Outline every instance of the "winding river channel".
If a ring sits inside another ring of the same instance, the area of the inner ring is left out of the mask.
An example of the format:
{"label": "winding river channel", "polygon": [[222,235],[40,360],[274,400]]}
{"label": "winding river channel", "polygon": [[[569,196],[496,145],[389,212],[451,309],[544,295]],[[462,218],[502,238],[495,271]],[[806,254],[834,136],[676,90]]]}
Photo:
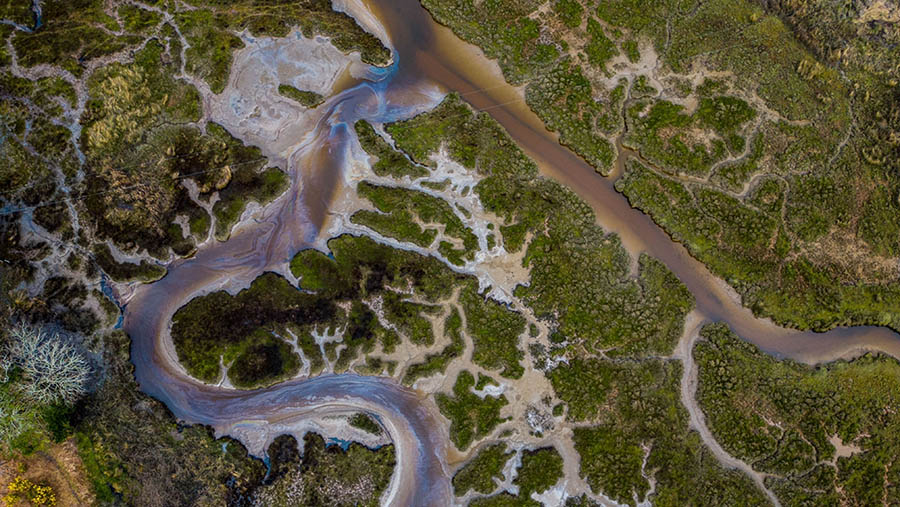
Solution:
{"label": "winding river channel", "polygon": [[573,189],[594,208],[600,225],[619,235],[632,255],[645,251],[663,261],[691,290],[697,301],[697,313],[705,320],[725,320],[740,336],[773,354],[812,363],[850,356],[864,350],[879,350],[900,358],[900,336],[886,329],[871,327],[842,328],[825,333],[800,332],[781,328],[742,307],[735,293],[671,239],[645,215],[631,208],[624,197],[613,189],[613,179],[603,177],[559,143],[524,103],[522,90],[505,83],[497,67],[476,48],[459,40],[447,29],[436,24],[416,0],[372,0],[365,3],[341,3],[360,20],[363,6],[380,22],[394,50],[394,64],[388,69],[371,70],[326,103],[324,113],[305,134],[307,141],[285,161],[293,182],[288,193],[255,214],[253,223],[245,224],[226,242],[207,241],[192,258],[172,262],[163,280],[134,288],[121,296],[126,304],[124,326],[132,339],[132,359],[141,389],[166,403],[179,419],[214,426],[219,433],[236,435],[255,453],[262,452],[275,427],[288,427],[314,415],[336,410],[367,410],[380,416],[396,446],[398,465],[385,501],[392,505],[445,505],[450,503],[449,473],[445,458],[451,451],[434,404],[421,393],[403,387],[388,379],[350,375],[331,375],[294,380],[261,390],[241,391],[204,384],[189,377],[178,365],[169,340],[170,318],[179,307],[198,295],[221,289],[240,290],[266,270],[285,273],[287,262],[298,250],[314,244],[340,180],[354,121],[363,118],[380,123],[410,116],[435,104],[437,90],[455,91],[476,108],[490,113],[539,164],[544,173]]}

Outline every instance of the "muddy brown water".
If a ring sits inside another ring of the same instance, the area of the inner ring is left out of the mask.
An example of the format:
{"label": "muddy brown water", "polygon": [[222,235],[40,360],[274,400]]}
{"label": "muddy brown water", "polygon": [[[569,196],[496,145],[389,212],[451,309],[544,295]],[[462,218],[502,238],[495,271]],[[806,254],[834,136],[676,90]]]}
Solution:
{"label": "muddy brown water", "polygon": [[311,379],[298,379],[261,390],[237,391],[199,383],[178,367],[168,336],[174,311],[195,296],[224,288],[238,291],[266,270],[284,271],[293,254],[315,241],[338,185],[348,143],[354,139],[352,124],[359,118],[382,122],[408,117],[434,101],[428,90],[434,83],[446,91],[455,91],[476,108],[490,113],[539,164],[544,174],[572,188],[594,208],[600,225],[618,234],[632,255],[644,251],[662,260],[688,287],[696,298],[698,310],[709,320],[724,320],[743,337],[771,353],[808,362],[826,361],[868,350],[881,350],[900,358],[900,338],[888,329],[869,327],[844,328],[821,334],[788,330],[756,317],[738,303],[730,290],[643,214],[631,208],[623,196],[614,190],[611,179],[599,176],[584,161],[562,146],[523,102],[521,91],[505,83],[495,64],[474,47],[459,40],[447,29],[436,24],[416,0],[369,0],[367,5],[385,25],[395,51],[395,65],[372,74],[372,80],[359,84],[342,78],[344,90],[328,103],[311,143],[290,156],[291,189],[225,242],[212,242],[203,246],[193,258],[174,261],[163,280],[121,293],[125,307],[124,329],[131,335],[136,378],[144,391],[166,403],[177,417],[188,422],[210,424],[225,433],[250,421],[280,421],[304,417],[312,407],[322,404],[375,407],[374,412],[392,424],[399,464],[390,498],[393,505],[442,505],[449,502],[450,492],[446,460],[449,444],[432,402],[390,380],[352,375],[327,375]]}

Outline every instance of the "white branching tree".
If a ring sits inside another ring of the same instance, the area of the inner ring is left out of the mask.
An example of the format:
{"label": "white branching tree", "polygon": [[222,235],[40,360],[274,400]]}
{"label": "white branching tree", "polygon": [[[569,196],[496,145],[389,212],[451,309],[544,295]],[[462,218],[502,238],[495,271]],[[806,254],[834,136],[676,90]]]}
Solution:
{"label": "white branching tree", "polygon": [[90,363],[77,346],[65,339],[57,333],[50,333],[41,328],[22,324],[13,327],[10,331],[8,346],[4,360],[7,364],[0,368],[0,372],[13,368],[21,369],[22,381],[17,383],[24,396],[39,404],[66,403],[73,402],[86,393],[91,370]]}

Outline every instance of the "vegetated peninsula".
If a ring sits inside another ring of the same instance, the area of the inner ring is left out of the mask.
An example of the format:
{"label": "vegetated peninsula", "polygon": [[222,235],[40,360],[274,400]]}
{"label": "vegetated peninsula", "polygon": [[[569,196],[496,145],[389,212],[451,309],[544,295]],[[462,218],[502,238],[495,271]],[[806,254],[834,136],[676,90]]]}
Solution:
{"label": "vegetated peninsula", "polygon": [[[404,503],[420,490],[445,492],[435,503],[490,506],[627,504],[860,505],[897,502],[896,437],[900,365],[894,357],[874,353],[813,366],[771,356],[696,310],[695,297],[664,262],[646,253],[630,252],[577,193],[545,175],[488,111],[475,111],[459,93],[416,96],[426,104],[390,104],[389,88],[397,59],[362,3],[307,0],[272,5],[261,1],[45,2],[0,6],[0,187],[0,455],[0,494],[9,505],[373,505]],[[753,312],[785,326],[816,330],[866,324],[900,329],[900,221],[898,56],[900,9],[889,0],[834,9],[826,4],[721,0],[706,2],[421,0],[436,20],[484,50],[558,139],[735,291]],[[329,112],[335,82],[348,70],[376,81],[345,93],[361,104],[373,96],[379,107]],[[328,378],[366,387],[345,398],[339,388],[294,399],[289,396]],[[176,287],[190,284],[172,306],[143,297],[151,287]],[[313,218],[323,167],[335,172],[321,218]],[[189,386],[172,397],[161,382]],[[135,306],[147,304],[161,332]],[[145,365],[146,346],[162,363]],[[264,395],[267,413],[249,412]]]}

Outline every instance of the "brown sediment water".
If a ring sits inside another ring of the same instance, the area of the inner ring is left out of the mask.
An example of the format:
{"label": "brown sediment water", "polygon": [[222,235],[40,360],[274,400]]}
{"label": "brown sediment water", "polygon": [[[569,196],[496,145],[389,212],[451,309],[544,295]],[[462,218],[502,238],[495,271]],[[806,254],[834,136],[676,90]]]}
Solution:
{"label": "brown sediment water", "polygon": [[343,167],[345,163],[345,146],[349,135],[346,125],[341,124],[331,128],[329,136],[318,144],[318,148],[308,156],[298,162],[297,166],[302,168],[302,185],[300,200],[305,206],[308,220],[313,226],[310,232],[314,233],[319,230],[324,222],[340,180]]}
{"label": "brown sediment water", "polygon": [[353,88],[365,82],[363,78],[353,76],[350,66],[348,66],[335,81],[332,87],[332,95],[336,95],[340,93]]}
{"label": "brown sediment water", "polygon": [[356,118],[385,122],[407,117],[434,103],[433,86],[460,93],[463,99],[497,119],[524,150],[537,161],[543,173],[574,190],[592,206],[601,225],[618,235],[630,253],[646,252],[660,259],[682,280],[696,297],[698,311],[705,319],[726,321],[744,338],[772,353],[808,362],[827,361],[872,348],[900,357],[900,338],[885,328],[865,327],[838,329],[821,334],[788,330],[756,317],[736,300],[736,294],[670,238],[645,215],[631,208],[624,197],[613,189],[612,180],[596,174],[590,166],[560,144],[524,102],[521,90],[506,84],[496,65],[476,48],[456,38],[449,30],[436,24],[416,0],[371,0],[363,2],[385,26],[395,50],[391,68],[371,72],[362,83],[342,79],[341,92],[323,105],[308,142],[286,157],[292,187],[236,229],[229,241],[204,244],[193,258],[172,262],[163,280],[123,291],[122,300],[126,303],[124,327],[131,337],[135,375],[143,390],[165,402],[181,420],[214,425],[223,434],[272,421],[308,417],[312,408],[325,405],[372,410],[389,423],[392,439],[397,446],[398,466],[388,497],[392,505],[447,505],[451,495],[446,467],[449,443],[432,401],[387,379],[349,375],[327,375],[311,379],[297,379],[261,390],[239,391],[204,384],[191,378],[178,365],[169,336],[171,318],[177,309],[195,296],[221,289],[240,290],[266,270],[284,271],[292,255],[315,242],[341,179],[341,173]]}

